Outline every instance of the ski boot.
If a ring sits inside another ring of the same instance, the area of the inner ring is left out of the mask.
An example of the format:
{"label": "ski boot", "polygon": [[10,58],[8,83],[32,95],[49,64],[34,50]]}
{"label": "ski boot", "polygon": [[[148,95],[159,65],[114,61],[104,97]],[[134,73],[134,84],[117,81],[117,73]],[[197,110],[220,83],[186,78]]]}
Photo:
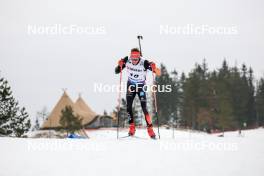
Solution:
{"label": "ski boot", "polygon": [[156,139],[156,136],[153,130],[153,127],[151,126],[147,128],[148,134],[152,139]]}
{"label": "ski boot", "polygon": [[131,123],[129,129],[128,135],[130,136],[134,136],[136,130],[135,129],[135,124],[133,123]]}

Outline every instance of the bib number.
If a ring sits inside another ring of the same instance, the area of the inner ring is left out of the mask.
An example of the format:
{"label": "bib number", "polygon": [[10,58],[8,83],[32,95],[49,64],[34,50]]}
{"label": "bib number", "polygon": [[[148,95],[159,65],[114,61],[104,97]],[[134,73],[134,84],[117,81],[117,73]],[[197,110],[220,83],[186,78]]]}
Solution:
{"label": "bib number", "polygon": [[130,76],[136,78],[138,78],[140,76],[137,74],[130,73]]}

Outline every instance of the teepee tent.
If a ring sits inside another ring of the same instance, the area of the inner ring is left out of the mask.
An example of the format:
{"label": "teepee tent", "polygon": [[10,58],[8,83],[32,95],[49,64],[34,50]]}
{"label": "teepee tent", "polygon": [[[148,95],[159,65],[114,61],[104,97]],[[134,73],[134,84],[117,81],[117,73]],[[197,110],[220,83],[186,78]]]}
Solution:
{"label": "teepee tent", "polygon": [[71,106],[75,114],[81,116],[79,117],[83,119],[82,123],[84,125],[90,122],[96,117],[96,113],[94,113],[84,101],[80,96],[76,103],[73,102],[65,91],[64,91],[63,95],[57,103],[45,122],[44,123],[42,127],[42,129],[54,128],[58,128],[61,126],[59,122],[60,122],[61,114],[62,116],[61,111],[67,106]]}
{"label": "teepee tent", "polygon": [[74,103],[67,94],[65,90],[64,92],[60,99],[57,103],[52,111],[45,122],[44,123],[42,127],[43,128],[55,128],[60,126],[60,123],[59,123],[61,115],[61,111],[67,106],[71,106],[74,110]]}
{"label": "teepee tent", "polygon": [[97,115],[85,102],[82,98],[80,94],[79,97],[77,100],[75,104],[75,108],[77,109],[77,113],[82,117],[83,117],[83,124],[87,124],[91,122]]}

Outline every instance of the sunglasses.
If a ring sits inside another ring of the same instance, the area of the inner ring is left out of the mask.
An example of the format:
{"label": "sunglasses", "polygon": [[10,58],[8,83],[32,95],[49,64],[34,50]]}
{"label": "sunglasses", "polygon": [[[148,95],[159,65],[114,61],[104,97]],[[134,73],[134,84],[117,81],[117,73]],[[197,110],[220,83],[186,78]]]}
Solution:
{"label": "sunglasses", "polygon": [[140,53],[138,52],[132,52],[130,56],[132,60],[136,60],[135,61],[139,59],[140,55]]}

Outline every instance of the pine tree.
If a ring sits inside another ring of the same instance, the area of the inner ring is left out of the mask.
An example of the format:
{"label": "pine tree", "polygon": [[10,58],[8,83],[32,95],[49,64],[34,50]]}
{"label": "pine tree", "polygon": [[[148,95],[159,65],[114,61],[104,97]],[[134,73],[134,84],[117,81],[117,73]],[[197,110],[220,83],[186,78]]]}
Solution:
{"label": "pine tree", "polygon": [[18,102],[17,102],[12,95],[12,92],[10,87],[7,82],[4,78],[0,78],[0,134],[5,135],[10,135],[18,137],[22,137],[26,132],[28,132],[31,126],[31,123],[28,117],[28,114],[23,106],[23,108],[18,107]]}
{"label": "pine tree", "polygon": [[40,128],[39,118],[37,117],[36,116],[35,123],[33,130],[39,130]]}
{"label": "pine tree", "polygon": [[[208,79],[206,62],[204,61],[203,65],[196,64],[194,69],[189,74],[188,78],[186,78],[182,88],[183,88],[183,108],[182,115],[187,126],[196,129],[200,128],[205,125],[204,123],[205,121],[201,118],[203,118],[201,114],[204,114],[206,110],[207,112],[205,113],[209,114],[208,101]],[[202,125],[198,123],[202,123],[204,125]],[[199,122],[198,119],[198,115],[199,117]]]}
{"label": "pine tree", "polygon": [[264,78],[261,78],[258,83],[256,97],[256,102],[257,118],[257,125],[262,126],[264,126]]}
{"label": "pine tree", "polygon": [[198,104],[197,121],[198,129],[200,130],[204,130],[208,131],[212,128],[213,116],[212,112],[211,111],[212,107],[211,106],[211,102],[213,97],[213,93],[210,89],[209,82],[210,84],[209,78],[210,74],[208,72],[208,66],[206,61],[204,58],[202,65],[197,67],[197,72],[199,81],[198,94],[198,99],[197,106]]}
{"label": "pine tree", "polygon": [[243,127],[243,123],[245,123],[247,118],[247,113],[246,115],[247,109],[248,95],[247,76],[247,69],[245,65],[242,65],[242,73],[239,72],[239,70],[236,66],[232,68],[230,74],[230,78],[226,81],[228,81],[228,87],[229,87],[227,91],[230,90],[230,96],[232,101],[231,103],[233,110],[233,114],[235,123],[235,127],[240,129]]}
{"label": "pine tree", "polygon": [[[228,129],[232,129],[233,128],[235,123],[234,116],[234,106],[233,108],[234,99],[233,97],[235,96],[231,89],[234,86],[231,86],[230,81],[232,76],[231,75],[231,70],[228,65],[226,61],[227,60],[224,60],[222,66],[219,71],[216,81],[216,91],[215,89],[216,105],[217,105],[215,113],[215,127],[224,131]],[[236,85],[235,81],[231,81],[234,85],[236,88]]]}
{"label": "pine tree", "polygon": [[196,78],[193,77],[195,76],[192,72],[190,73],[189,73],[188,77],[186,77],[183,84],[182,85],[183,94],[182,95],[183,99],[182,100],[182,108],[181,113],[182,119],[184,123],[185,127],[189,128],[190,127],[195,127],[195,118],[197,110],[195,109],[197,108],[196,103],[196,98],[198,97],[197,92],[197,87]]}
{"label": "pine tree", "polygon": [[68,132],[66,133],[74,133],[74,132],[79,130],[82,129],[82,117],[81,119],[78,115],[74,115],[74,112],[71,106],[67,106],[62,110],[61,114],[62,113],[60,120],[60,123],[64,130]]}
{"label": "pine tree", "polygon": [[[156,78],[156,83],[158,86],[156,94],[157,96],[157,102],[159,119],[159,123],[162,124],[167,124],[172,117],[173,113],[174,110],[175,112],[175,102],[176,102],[173,95],[174,95],[175,91],[174,84],[171,77],[166,68],[165,65],[161,64],[160,69],[161,67],[161,76],[157,77]],[[166,92],[166,85],[171,85],[172,87],[172,91],[170,92]],[[157,117],[154,116],[153,120],[155,124]]]}
{"label": "pine tree", "polygon": [[247,105],[247,122],[249,126],[256,126],[257,124],[256,107],[256,101],[255,96],[256,92],[255,91],[254,80],[253,69],[251,68],[249,68],[248,75],[249,73],[248,80],[248,93],[249,95]]}
{"label": "pine tree", "polygon": [[9,110],[11,105],[10,105],[12,100],[13,100],[11,89],[6,80],[3,79],[5,78],[0,78],[0,134],[3,135],[9,135],[13,132],[12,131],[10,127],[9,122],[13,113]]}
{"label": "pine tree", "polygon": [[184,86],[186,81],[186,77],[184,71],[181,75],[179,82],[178,100],[179,104],[179,122],[181,126],[186,127],[187,125],[187,123],[185,119],[184,112],[184,98],[185,100],[184,93]]}
{"label": "pine tree", "polygon": [[[17,137],[22,137],[24,133],[28,132],[31,126],[31,123],[29,119],[28,118],[29,116],[27,112],[26,113],[24,106],[20,111],[18,107],[17,110],[18,110],[15,117],[14,115],[11,119],[10,126],[12,130],[14,135]],[[13,108],[15,109],[17,108]]]}
{"label": "pine tree", "polygon": [[219,112],[219,91],[220,91],[218,86],[219,84],[218,78],[218,74],[216,70],[214,70],[209,74],[208,83],[208,99],[209,107],[208,107],[210,112],[211,118],[211,124],[208,126],[211,126],[207,129],[209,133],[211,130],[216,128],[216,121],[217,115]]}
{"label": "pine tree", "polygon": [[178,121],[179,121],[180,117],[180,86],[180,82],[178,76],[178,72],[175,70],[173,70],[171,74],[172,78],[172,86],[171,103],[172,103],[171,108],[171,117],[170,122],[171,120],[172,125]]}
{"label": "pine tree", "polygon": [[126,100],[122,98],[121,101],[121,105],[120,110],[119,112],[118,111],[118,108],[117,111],[118,112],[119,114],[119,126],[121,127],[125,127],[125,125],[126,125],[128,121],[127,110],[127,105]]}
{"label": "pine tree", "polygon": [[125,127],[125,125],[128,119],[127,114],[126,108],[127,109],[126,101],[123,97],[121,100],[120,109],[120,111],[117,105],[113,111],[114,116],[117,118],[116,121],[116,127],[118,124],[118,120],[119,122],[119,127]]}

